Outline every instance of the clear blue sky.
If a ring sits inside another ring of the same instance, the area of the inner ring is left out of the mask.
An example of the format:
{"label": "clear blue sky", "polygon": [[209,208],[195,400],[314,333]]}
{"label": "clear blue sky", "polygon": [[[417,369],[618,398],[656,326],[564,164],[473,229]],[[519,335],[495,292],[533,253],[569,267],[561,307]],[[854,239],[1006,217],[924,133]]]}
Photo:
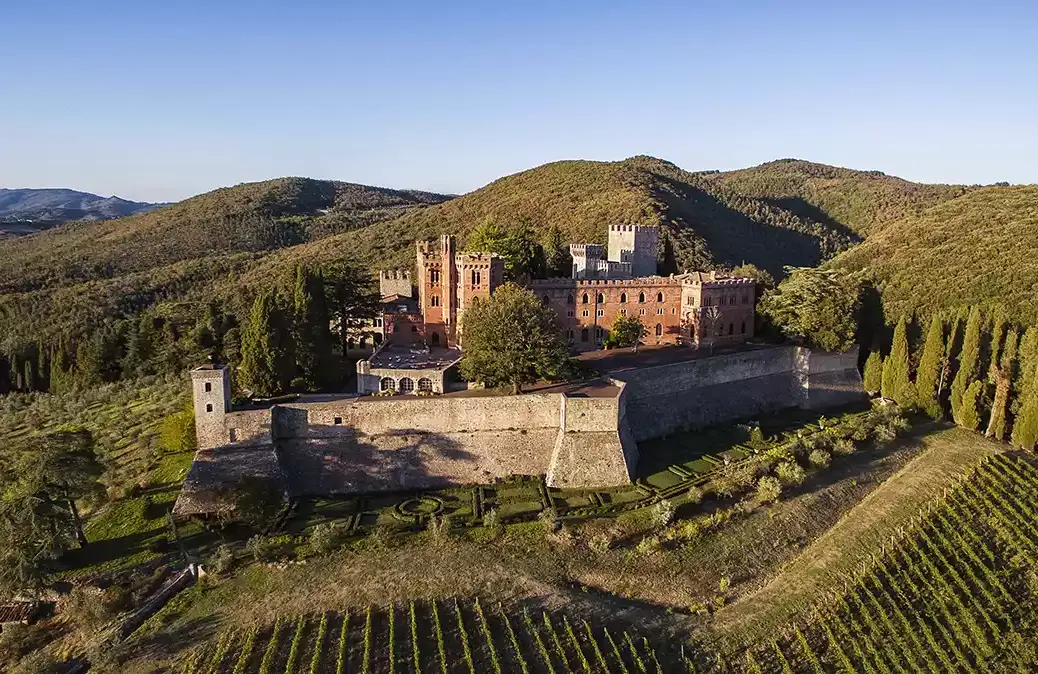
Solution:
{"label": "clear blue sky", "polygon": [[289,174],[460,193],[510,173],[562,158],[614,160],[641,153],[663,157],[689,169],[731,169],[787,156],[884,172],[926,182],[1038,182],[1038,2],[892,2],[689,0],[674,3],[593,1],[443,2],[434,0],[240,1],[0,0],[0,187],[67,187],[143,200],[173,200],[225,185]]}

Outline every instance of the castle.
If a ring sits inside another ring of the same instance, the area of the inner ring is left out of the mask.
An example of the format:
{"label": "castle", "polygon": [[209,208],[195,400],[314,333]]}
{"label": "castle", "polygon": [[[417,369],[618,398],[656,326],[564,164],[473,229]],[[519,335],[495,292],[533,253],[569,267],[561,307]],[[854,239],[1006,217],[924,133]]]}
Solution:
{"label": "castle", "polygon": [[[225,488],[251,475],[278,483],[288,497],[437,488],[454,484],[471,484],[512,475],[544,475],[550,487],[599,488],[627,484],[636,476],[639,442],[688,428],[724,422],[791,407],[822,409],[864,399],[856,349],[838,354],[814,353],[802,347],[751,345],[714,356],[712,349],[681,348],[654,350],[649,362],[609,369],[595,380],[546,388],[513,397],[468,390],[454,375],[462,354],[464,312],[503,284],[504,261],[494,253],[457,251],[453,237],[442,236],[438,244],[416,243],[417,298],[409,271],[389,270],[379,274],[382,308],[378,317],[347,329],[368,331],[375,350],[357,364],[357,395],[309,396],[259,409],[232,410],[229,368],[221,365],[205,365],[191,371],[198,451],[174,511],[178,515],[214,513],[226,508]],[[572,277],[529,281],[528,288],[555,313],[574,351],[598,349],[619,316],[637,317],[648,329],[647,342],[695,347],[742,343],[753,335],[754,281],[701,272],[656,276],[654,228],[619,225],[610,228],[608,255],[600,246],[574,243]],[[366,396],[373,393],[429,394]]]}
{"label": "castle", "polygon": [[[743,343],[754,335],[755,282],[749,278],[729,277],[713,272],[690,272],[677,275],[657,276],[657,227],[634,225],[610,225],[608,251],[600,244],[571,244],[572,277],[530,280],[527,287],[556,312],[560,328],[574,352],[597,350],[603,346],[615,321],[621,317],[636,317],[648,331],[644,343],[658,345],[714,346]],[[472,304],[488,297],[504,280],[504,260],[496,254],[481,252],[458,252],[454,236],[442,235],[438,244],[422,241],[416,243],[417,298],[411,288],[409,271],[393,270],[380,272],[380,289],[383,299],[382,313],[373,323],[383,327],[376,339],[380,342],[371,357],[357,363],[358,393],[424,391],[442,393],[449,389],[461,352],[463,314]]]}

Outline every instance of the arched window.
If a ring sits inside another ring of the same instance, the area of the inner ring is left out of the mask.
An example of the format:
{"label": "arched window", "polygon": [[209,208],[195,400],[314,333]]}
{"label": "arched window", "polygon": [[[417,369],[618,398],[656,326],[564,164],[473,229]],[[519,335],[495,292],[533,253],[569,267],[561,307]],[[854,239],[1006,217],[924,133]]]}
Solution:
{"label": "arched window", "polygon": [[415,384],[413,379],[406,377],[402,377],[399,382],[399,388],[400,392],[405,394],[412,393],[415,388]]}
{"label": "arched window", "polygon": [[619,314],[621,316],[626,316],[627,314],[627,310],[625,309],[620,309]]}
{"label": "arched window", "polygon": [[744,320],[741,324],[741,327],[740,334],[745,334],[746,332],[746,324]]}
{"label": "arched window", "polygon": [[588,304],[589,302],[589,295],[585,292],[582,296],[582,304]]}
{"label": "arched window", "polygon": [[366,348],[367,344],[367,337],[366,335],[362,335],[359,339],[359,344],[358,344],[360,348]]}
{"label": "arched window", "polygon": [[581,330],[581,341],[583,342],[587,342],[589,338],[589,331],[586,327]]}
{"label": "arched window", "polygon": [[627,303],[627,295],[624,291],[620,296],[620,303]]}
{"label": "arched window", "polygon": [[543,306],[548,306],[550,302],[550,298],[547,294],[543,296],[542,301]]}
{"label": "arched window", "polygon": [[395,382],[391,377],[385,377],[380,380],[380,391],[395,391],[396,387]]}
{"label": "arched window", "polygon": [[569,341],[573,341],[574,337],[574,331],[570,328],[567,332],[567,338]]}
{"label": "arched window", "polygon": [[605,302],[604,294],[598,292],[597,297],[597,303],[601,304]]}
{"label": "arched window", "polygon": [[663,292],[659,292],[658,291],[656,301],[661,304],[664,300],[664,296]]}
{"label": "arched window", "polygon": [[733,323],[729,323],[728,330],[728,335],[733,335],[734,333],[734,327]]}
{"label": "arched window", "polygon": [[663,333],[663,327],[661,323],[657,323],[655,327],[655,334],[657,337],[661,337]]}
{"label": "arched window", "polygon": [[430,339],[430,344],[433,346],[439,346],[440,342],[440,337],[438,332],[432,332]]}
{"label": "arched window", "polygon": [[639,303],[645,303],[646,299],[645,293],[641,292],[640,294],[639,292]]}
{"label": "arched window", "polygon": [[575,303],[573,294],[568,294],[567,299],[567,303],[568,305],[572,305]]}
{"label": "arched window", "polygon": [[417,383],[417,387],[418,391],[431,392],[433,391],[433,385],[431,380],[423,377],[419,379]]}

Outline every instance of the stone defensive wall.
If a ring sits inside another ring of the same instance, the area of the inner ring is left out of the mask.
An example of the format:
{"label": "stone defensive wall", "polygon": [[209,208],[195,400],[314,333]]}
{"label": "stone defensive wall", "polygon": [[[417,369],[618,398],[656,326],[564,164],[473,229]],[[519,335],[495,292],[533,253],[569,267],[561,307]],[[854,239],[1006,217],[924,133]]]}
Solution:
{"label": "stone defensive wall", "polygon": [[857,363],[857,346],[844,353],[821,353],[794,346],[763,348],[610,374],[613,383],[623,384],[627,421],[636,441],[651,439],[684,429],[726,422],[793,407],[821,409],[846,405],[865,398]]}
{"label": "stone defensive wall", "polygon": [[[499,477],[546,474],[549,486],[599,488],[631,483],[637,471],[638,442],[693,427],[726,422],[791,407],[822,409],[865,399],[855,351],[839,354],[813,353],[800,347],[765,347],[614,372],[603,380],[515,396],[473,391],[440,396],[352,397],[278,404],[264,410],[228,412],[224,406],[196,399],[196,420],[201,451],[212,462],[225,452],[240,457],[251,446],[259,453],[274,451],[289,493],[295,496],[428,488],[486,482]],[[230,375],[210,368],[196,376],[209,378]],[[196,386],[196,396],[217,395],[221,387],[213,385],[209,393]]]}

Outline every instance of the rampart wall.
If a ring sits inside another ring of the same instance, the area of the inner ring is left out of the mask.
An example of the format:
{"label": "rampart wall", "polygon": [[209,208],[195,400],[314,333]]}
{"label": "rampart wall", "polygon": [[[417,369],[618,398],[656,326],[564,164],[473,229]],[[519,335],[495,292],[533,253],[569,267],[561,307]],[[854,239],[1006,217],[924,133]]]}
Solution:
{"label": "rampart wall", "polygon": [[638,465],[637,442],[691,427],[710,425],[792,407],[822,408],[846,404],[865,397],[856,365],[857,353],[821,354],[784,345],[614,373],[610,379],[615,388],[601,387],[581,393],[533,393],[516,396],[487,395],[340,399],[333,401],[276,405],[268,410],[233,412],[223,417],[224,443],[273,443],[291,492],[296,495],[432,488],[448,484],[477,483],[514,474],[546,474],[549,485],[571,487],[603,487],[629,483]]}

